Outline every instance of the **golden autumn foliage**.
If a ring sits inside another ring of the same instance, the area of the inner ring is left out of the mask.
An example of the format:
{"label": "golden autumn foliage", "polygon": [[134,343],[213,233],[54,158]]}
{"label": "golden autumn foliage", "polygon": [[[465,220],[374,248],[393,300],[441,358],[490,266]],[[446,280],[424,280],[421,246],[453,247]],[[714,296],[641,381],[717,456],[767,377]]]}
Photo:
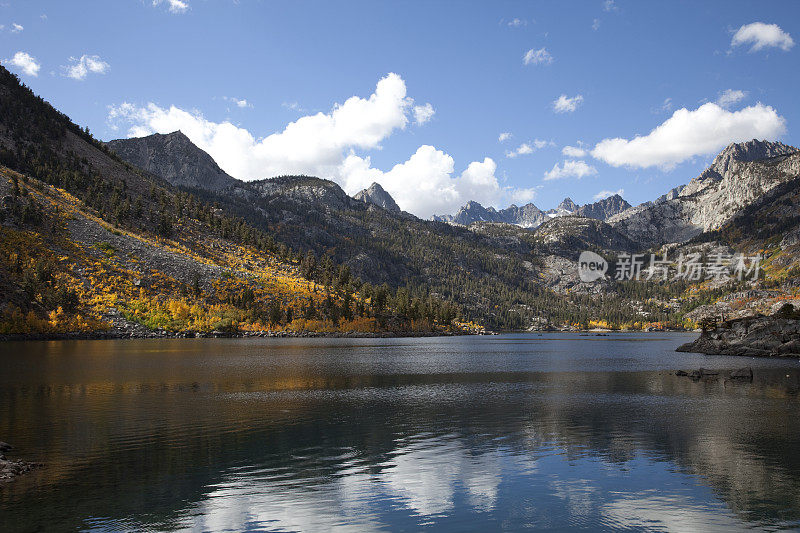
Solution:
{"label": "golden autumn foliage", "polygon": [[[26,196],[43,214],[43,220],[30,230],[24,224],[0,227],[0,273],[12,286],[24,288],[19,297],[0,306],[0,334],[65,333],[101,331],[109,329],[111,316],[120,316],[151,329],[175,332],[240,332],[275,331],[332,333],[341,332],[377,333],[390,326],[412,331],[450,328],[427,318],[413,318],[388,324],[384,317],[392,311],[384,296],[376,308],[375,295],[381,291],[362,295],[353,287],[325,286],[302,277],[299,262],[282,260],[273,254],[207,234],[198,220],[183,217],[172,238],[133,232],[108,223],[72,195],[59,189],[26,177]],[[202,280],[177,279],[154,267],[152,263],[131,250],[147,250],[154,255],[180,258],[183,264],[197,265],[198,270],[215,273]],[[92,229],[93,234],[106,234],[111,242],[76,240],[67,227],[76,221]],[[11,175],[11,171],[0,169],[0,174]],[[406,295],[403,305],[409,306]]]}

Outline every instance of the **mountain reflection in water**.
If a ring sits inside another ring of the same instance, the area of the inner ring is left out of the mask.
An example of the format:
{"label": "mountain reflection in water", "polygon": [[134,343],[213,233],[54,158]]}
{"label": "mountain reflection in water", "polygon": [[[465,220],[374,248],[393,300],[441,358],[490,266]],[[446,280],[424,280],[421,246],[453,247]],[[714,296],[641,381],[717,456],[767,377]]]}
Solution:
{"label": "mountain reflection in water", "polygon": [[[177,340],[5,343],[0,359],[0,439],[16,445],[18,458],[46,462],[45,468],[0,487],[0,529],[163,530],[416,530],[428,525],[447,530],[546,528],[701,530],[800,527],[800,429],[798,391],[800,366],[796,360],[760,360],[680,354],[672,350],[692,335],[617,334],[601,338],[552,334],[472,338],[392,339]],[[710,368],[727,369],[750,365],[754,370],[754,383],[694,381],[673,375],[676,369]]]}

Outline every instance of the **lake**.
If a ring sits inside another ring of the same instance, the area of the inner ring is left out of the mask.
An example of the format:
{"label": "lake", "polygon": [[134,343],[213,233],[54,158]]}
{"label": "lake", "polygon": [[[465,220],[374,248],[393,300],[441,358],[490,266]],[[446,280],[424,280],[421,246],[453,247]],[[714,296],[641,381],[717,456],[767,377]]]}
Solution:
{"label": "lake", "polygon": [[[469,337],[382,339],[215,339],[33,342],[0,344],[0,439],[16,446],[13,458],[45,462],[45,467],[0,487],[0,531],[190,531],[446,530],[646,530],[667,531],[795,529],[800,525],[800,363],[796,360],[734,358],[677,353],[673,349],[697,335],[674,333],[619,333],[604,337],[552,333]],[[732,369],[751,365],[754,382],[695,381],[674,375],[675,369]]]}

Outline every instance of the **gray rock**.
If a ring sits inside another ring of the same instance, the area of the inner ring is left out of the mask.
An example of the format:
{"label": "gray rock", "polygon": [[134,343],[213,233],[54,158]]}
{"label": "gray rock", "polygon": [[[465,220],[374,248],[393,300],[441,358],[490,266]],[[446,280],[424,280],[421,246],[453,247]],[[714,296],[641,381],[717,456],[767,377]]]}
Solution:
{"label": "gray rock", "polygon": [[217,164],[211,156],[196,146],[180,130],[169,134],[156,134],[139,138],[111,140],[106,144],[124,160],[157,176],[176,186],[219,192],[236,188],[241,182],[225,173]]}
{"label": "gray rock", "polygon": [[753,371],[751,367],[746,367],[731,371],[729,375],[729,379],[734,380],[750,381],[751,383],[753,380]]}
{"label": "gray rock", "polygon": [[800,357],[800,320],[762,316],[737,319],[724,322],[713,330],[704,331],[697,340],[680,346],[676,351],[721,355],[752,356],[750,357],[765,356]]}
{"label": "gray rock", "polygon": [[685,241],[705,231],[717,229],[730,220],[741,210],[777,186],[797,176],[800,169],[800,154],[799,149],[777,142],[751,140],[745,143],[732,143],[717,156],[711,166],[684,187],[673,190],[654,202],[648,202],[626,210],[608,219],[610,224],[636,241],[648,246]]}
{"label": "gray rock", "polygon": [[576,209],[574,214],[578,216],[586,217],[604,221],[613,216],[628,209],[632,206],[618,194],[616,194],[591,204],[587,204]]}
{"label": "gray rock", "polygon": [[384,190],[379,183],[372,183],[370,187],[361,191],[354,196],[355,200],[370,204],[373,204],[392,212],[400,212],[401,210],[389,193]]}

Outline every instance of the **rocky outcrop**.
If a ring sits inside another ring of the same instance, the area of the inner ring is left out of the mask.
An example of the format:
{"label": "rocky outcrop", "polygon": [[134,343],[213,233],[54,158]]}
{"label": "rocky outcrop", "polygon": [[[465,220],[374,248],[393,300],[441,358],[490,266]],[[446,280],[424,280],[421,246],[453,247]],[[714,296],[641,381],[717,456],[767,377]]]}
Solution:
{"label": "rocky outcrop", "polygon": [[712,330],[704,331],[697,340],[680,346],[676,351],[702,353],[712,355],[724,355],[770,357],[768,356],[789,357],[800,357],[800,320],[791,318],[782,318],[778,316],[760,316],[745,318],[724,322]]}
{"label": "rocky outcrop", "polygon": [[622,212],[632,206],[618,194],[606,198],[591,204],[587,204],[576,209],[574,214],[578,216],[591,218],[604,221],[613,216]]}
{"label": "rocky outcrop", "polygon": [[592,218],[573,216],[565,216],[551,219],[537,228],[535,232],[536,240],[552,253],[576,260],[579,253],[584,250],[596,249],[607,251],[633,251],[637,250],[637,244],[609,225],[603,222]]}
{"label": "rocky outcrop", "polygon": [[531,203],[522,206],[512,205],[505,209],[497,210],[493,207],[485,207],[474,201],[467,202],[455,215],[433,215],[432,220],[456,224],[465,225],[481,222],[506,223],[533,230],[552,218],[571,215],[604,220],[631,207],[627,202],[617,194],[597,202],[579,206],[567,196],[556,208],[543,211]]}
{"label": "rocky outcrop", "polygon": [[674,189],[654,202],[649,202],[626,210],[608,219],[610,224],[636,241],[646,246],[683,242],[703,232],[717,229],[733,218],[739,212],[779,185],[800,175],[800,154],[796,148],[778,142],[754,141],[731,144],[717,156],[711,166],[684,187]]}
{"label": "rocky outcrop", "polygon": [[7,459],[5,454],[13,449],[12,446],[4,442],[0,442],[0,482],[12,480],[20,475],[25,474],[43,465],[40,463],[34,463],[17,460]]}
{"label": "rocky outcrop", "polygon": [[467,225],[479,222],[491,222],[511,224],[526,228],[535,228],[548,219],[547,215],[537,208],[534,204],[530,203],[520,207],[513,204],[505,209],[497,210],[493,207],[483,207],[479,202],[471,201],[466,204],[454,215],[434,215],[431,220],[454,224]]}
{"label": "rocky outcrop", "polygon": [[390,194],[384,190],[380,184],[376,183],[372,183],[368,188],[362,190],[353,197],[355,200],[369,204],[375,205],[392,212],[401,212],[400,208]]}
{"label": "rocky outcrop", "polygon": [[341,210],[362,204],[349,196],[334,182],[318,178],[306,176],[282,176],[248,183],[259,196],[268,200],[272,199],[293,201],[305,204],[321,204],[329,208]]}
{"label": "rocky outcrop", "polygon": [[211,156],[196,146],[180,130],[169,134],[154,134],[146,137],[114,140],[107,142],[108,147],[129,163],[162,178],[173,185],[193,189],[208,190],[218,192],[230,190],[243,183],[224,172],[217,164]]}

